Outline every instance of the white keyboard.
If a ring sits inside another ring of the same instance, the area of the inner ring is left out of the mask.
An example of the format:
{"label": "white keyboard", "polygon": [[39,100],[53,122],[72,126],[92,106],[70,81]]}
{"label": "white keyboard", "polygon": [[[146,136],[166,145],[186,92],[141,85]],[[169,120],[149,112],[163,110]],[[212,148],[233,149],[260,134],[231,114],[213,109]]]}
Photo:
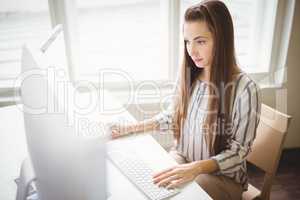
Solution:
{"label": "white keyboard", "polygon": [[168,189],[161,187],[159,187],[153,183],[153,178],[152,178],[154,171],[144,162],[135,155],[137,154],[125,153],[121,152],[116,150],[117,151],[111,151],[107,152],[109,160],[111,160],[114,165],[135,185],[151,200],[160,200],[165,199],[179,193],[179,189]]}

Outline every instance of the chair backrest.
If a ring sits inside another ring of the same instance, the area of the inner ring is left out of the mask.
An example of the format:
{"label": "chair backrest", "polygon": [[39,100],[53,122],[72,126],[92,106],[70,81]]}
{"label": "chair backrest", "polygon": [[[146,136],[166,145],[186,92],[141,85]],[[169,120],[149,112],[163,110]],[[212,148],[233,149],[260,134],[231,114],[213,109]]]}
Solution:
{"label": "chair backrest", "polygon": [[262,103],[261,111],[260,122],[258,126],[257,131],[256,137],[252,146],[252,151],[247,157],[247,161],[253,164],[262,170],[266,173],[261,193],[264,199],[268,199],[267,196],[269,196],[270,191],[273,178],[276,172],[280,158],[283,146],[289,125],[291,120],[291,116],[287,115],[276,110]]}

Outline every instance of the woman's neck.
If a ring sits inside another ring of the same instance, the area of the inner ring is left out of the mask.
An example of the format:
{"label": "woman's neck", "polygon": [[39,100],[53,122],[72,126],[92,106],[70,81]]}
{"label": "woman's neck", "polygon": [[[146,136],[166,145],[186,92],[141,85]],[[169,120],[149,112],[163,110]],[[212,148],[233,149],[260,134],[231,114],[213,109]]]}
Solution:
{"label": "woman's neck", "polygon": [[210,79],[210,70],[207,68],[203,68],[202,72],[199,74],[198,78],[199,80],[208,82]]}

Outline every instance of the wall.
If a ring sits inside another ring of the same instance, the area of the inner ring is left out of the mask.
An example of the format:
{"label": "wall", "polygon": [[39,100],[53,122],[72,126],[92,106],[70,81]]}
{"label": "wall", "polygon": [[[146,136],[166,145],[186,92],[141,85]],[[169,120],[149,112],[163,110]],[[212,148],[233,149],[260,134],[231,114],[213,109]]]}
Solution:
{"label": "wall", "polygon": [[[287,81],[284,88],[287,89],[287,113],[293,117],[292,122],[289,129],[285,145],[286,148],[300,148],[300,81],[299,83],[300,77],[300,67],[299,63],[300,53],[300,1],[296,0],[295,12],[294,17],[292,30],[288,52],[287,61]],[[277,107],[278,102],[276,100],[276,95],[278,95],[279,89],[264,89],[263,92],[263,102],[273,107]]]}

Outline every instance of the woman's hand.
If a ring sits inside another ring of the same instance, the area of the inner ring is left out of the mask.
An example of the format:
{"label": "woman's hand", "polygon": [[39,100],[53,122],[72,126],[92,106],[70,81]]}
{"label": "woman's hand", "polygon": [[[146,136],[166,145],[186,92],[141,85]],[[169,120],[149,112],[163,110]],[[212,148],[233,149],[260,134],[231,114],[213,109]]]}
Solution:
{"label": "woman's hand", "polygon": [[111,138],[114,139],[124,136],[128,134],[125,130],[125,127],[123,127],[119,124],[118,124],[114,123],[116,124],[111,124],[109,125],[109,129],[111,134]]}
{"label": "woman's hand", "polygon": [[181,164],[171,168],[162,171],[154,175],[153,178],[154,183],[161,187],[172,188],[174,188],[191,181],[195,179],[200,173],[200,168],[197,162],[193,162],[191,163]]}
{"label": "woman's hand", "polygon": [[133,127],[119,124],[117,123],[112,123],[108,125],[109,127],[110,132],[112,139],[114,139],[130,134],[133,129]]}

